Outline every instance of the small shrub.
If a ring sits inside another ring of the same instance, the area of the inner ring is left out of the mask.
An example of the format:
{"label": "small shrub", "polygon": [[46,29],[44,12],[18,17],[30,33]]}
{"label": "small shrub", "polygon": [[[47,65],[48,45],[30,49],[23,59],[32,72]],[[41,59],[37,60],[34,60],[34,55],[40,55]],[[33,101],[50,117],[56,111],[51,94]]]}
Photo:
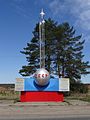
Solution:
{"label": "small shrub", "polygon": [[87,93],[88,91],[88,87],[82,83],[73,83],[75,84],[71,84],[70,87],[71,92],[78,93]]}

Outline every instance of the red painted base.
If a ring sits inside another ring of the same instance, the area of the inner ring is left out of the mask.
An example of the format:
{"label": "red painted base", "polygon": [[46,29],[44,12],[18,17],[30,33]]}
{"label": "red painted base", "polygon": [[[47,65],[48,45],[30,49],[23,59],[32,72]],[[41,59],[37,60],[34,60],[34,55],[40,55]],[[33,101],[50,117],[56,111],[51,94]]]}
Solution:
{"label": "red painted base", "polygon": [[23,102],[63,102],[64,100],[63,93],[59,92],[51,92],[39,91],[35,92],[37,91],[30,92],[32,91],[21,91],[20,101]]}

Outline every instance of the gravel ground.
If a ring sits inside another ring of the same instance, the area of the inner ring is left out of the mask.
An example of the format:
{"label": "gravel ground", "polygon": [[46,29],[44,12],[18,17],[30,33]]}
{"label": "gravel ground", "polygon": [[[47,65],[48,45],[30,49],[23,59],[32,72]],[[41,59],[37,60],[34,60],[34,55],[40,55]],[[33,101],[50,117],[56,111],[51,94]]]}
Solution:
{"label": "gravel ground", "polygon": [[0,107],[3,106],[68,106],[72,105],[73,106],[78,106],[76,105],[81,106],[85,105],[85,106],[89,105],[90,107],[90,102],[83,101],[79,100],[66,100],[63,102],[16,102],[15,104],[13,100],[0,100]]}
{"label": "gravel ground", "polygon": [[10,101],[2,100],[0,102],[0,119],[20,119],[39,118],[37,119],[42,118],[40,119],[45,118],[60,118],[75,117],[73,118],[78,117],[90,117],[90,103],[78,100],[68,100],[65,102],[24,102],[26,103],[22,102],[22,103],[20,102],[14,103],[14,101]]}

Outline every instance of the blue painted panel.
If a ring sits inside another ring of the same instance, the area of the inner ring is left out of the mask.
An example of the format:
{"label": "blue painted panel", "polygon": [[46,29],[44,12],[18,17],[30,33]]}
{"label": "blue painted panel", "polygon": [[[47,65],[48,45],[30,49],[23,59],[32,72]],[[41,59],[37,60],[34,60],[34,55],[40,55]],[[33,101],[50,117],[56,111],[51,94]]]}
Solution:
{"label": "blue painted panel", "polygon": [[36,85],[35,81],[34,83],[34,78],[25,78],[24,81],[24,91],[59,91],[59,79],[57,78],[50,78],[50,81],[48,85],[46,86],[41,87],[41,86]]}

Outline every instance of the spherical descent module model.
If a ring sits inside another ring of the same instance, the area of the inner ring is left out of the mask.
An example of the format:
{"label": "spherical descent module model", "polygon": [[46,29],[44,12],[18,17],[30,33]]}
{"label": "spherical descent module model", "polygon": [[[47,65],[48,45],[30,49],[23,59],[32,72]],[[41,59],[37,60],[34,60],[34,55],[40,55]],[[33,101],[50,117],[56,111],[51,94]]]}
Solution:
{"label": "spherical descent module model", "polygon": [[50,77],[49,73],[46,69],[42,68],[38,70],[37,70],[35,74],[35,83],[40,86],[44,86],[48,84],[49,82]]}

